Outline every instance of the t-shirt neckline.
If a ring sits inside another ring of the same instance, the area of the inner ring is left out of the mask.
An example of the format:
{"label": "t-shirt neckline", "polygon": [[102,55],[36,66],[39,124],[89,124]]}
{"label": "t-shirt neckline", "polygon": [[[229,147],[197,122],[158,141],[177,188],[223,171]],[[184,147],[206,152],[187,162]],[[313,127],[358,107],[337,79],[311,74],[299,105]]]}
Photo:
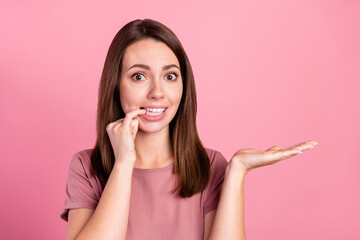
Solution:
{"label": "t-shirt neckline", "polygon": [[133,170],[133,173],[138,174],[156,173],[162,172],[166,172],[172,169],[174,165],[174,162],[172,162],[172,163],[166,166],[158,168],[147,169],[139,168],[135,168],[134,166]]}

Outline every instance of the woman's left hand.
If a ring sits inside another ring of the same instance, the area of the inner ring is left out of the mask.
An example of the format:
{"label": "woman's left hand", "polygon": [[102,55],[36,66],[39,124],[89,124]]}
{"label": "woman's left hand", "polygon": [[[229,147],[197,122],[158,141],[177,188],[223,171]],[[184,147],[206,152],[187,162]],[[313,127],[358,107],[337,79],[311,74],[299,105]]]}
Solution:
{"label": "woman's left hand", "polygon": [[241,149],[236,152],[233,156],[230,162],[231,167],[239,168],[246,173],[255,168],[259,167],[273,164],[281,160],[284,160],[300,153],[306,150],[312,149],[318,142],[311,140],[294,145],[290,147],[281,149],[281,147],[276,145],[264,151],[249,148],[245,149]]}

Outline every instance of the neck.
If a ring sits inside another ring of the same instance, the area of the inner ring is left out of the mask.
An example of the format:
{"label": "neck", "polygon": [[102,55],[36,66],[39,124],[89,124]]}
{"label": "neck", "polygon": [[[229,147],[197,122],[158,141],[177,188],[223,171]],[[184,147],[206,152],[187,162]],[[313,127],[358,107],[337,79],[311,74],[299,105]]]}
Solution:
{"label": "neck", "polygon": [[166,166],[173,162],[173,153],[170,138],[169,131],[169,127],[167,127],[156,133],[149,133],[142,131],[139,129],[136,136],[135,141],[135,147],[137,158],[134,167],[137,168],[158,168]]}

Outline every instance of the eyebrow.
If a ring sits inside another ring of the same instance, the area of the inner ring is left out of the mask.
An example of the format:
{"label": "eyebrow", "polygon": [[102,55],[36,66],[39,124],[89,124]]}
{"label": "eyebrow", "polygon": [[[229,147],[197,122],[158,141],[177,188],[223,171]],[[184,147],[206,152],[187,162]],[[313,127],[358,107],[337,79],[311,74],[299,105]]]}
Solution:
{"label": "eyebrow", "polygon": [[[143,68],[147,70],[148,70],[152,69],[147,65],[143,64],[136,64],[132,65],[131,67],[129,67],[127,71],[128,71],[132,68],[139,67],[139,68]],[[170,65],[166,65],[163,67],[163,71],[167,70],[173,67],[178,68],[180,71],[180,69],[177,65],[173,64],[168,64]]]}

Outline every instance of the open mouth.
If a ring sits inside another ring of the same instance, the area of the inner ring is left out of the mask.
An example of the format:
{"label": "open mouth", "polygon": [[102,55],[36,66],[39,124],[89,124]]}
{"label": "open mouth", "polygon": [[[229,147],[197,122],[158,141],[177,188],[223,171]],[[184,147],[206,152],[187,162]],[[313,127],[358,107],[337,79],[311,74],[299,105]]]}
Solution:
{"label": "open mouth", "polygon": [[165,110],[168,108],[148,108],[140,107],[140,109],[145,109],[146,111],[146,115],[152,116],[156,116],[160,115],[165,112]]}

